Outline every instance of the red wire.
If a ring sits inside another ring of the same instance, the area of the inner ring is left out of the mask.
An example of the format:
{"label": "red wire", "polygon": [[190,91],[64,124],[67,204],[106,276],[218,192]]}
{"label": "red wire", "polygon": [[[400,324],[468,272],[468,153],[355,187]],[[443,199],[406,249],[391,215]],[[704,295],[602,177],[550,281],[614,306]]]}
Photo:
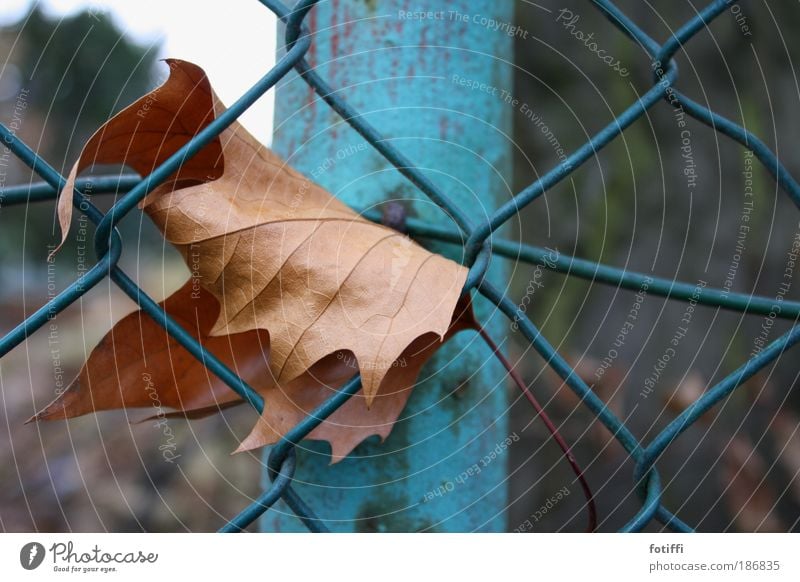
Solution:
{"label": "red wire", "polygon": [[488,334],[484,328],[480,327],[478,331],[480,335],[507,371],[515,383],[533,407],[552,436],[563,452],[582,488],[586,501],[588,516],[587,532],[593,532],[597,526],[597,513],[593,494],[585,478],[583,471],[578,464],[569,446],[560,434],[557,428],[528,388],[522,378],[509,361],[502,353],[497,345]]}

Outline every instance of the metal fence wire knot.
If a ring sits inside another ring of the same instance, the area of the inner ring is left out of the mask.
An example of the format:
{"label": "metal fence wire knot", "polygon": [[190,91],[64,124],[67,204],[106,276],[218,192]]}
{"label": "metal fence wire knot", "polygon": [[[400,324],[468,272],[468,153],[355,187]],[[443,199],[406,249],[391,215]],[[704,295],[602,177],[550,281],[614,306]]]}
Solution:
{"label": "metal fence wire knot", "polygon": [[[654,464],[667,447],[702,415],[800,340],[800,325],[795,326],[702,395],[648,443],[642,443],[602,401],[545,338],[522,310],[484,277],[489,263],[496,256],[537,264],[548,253],[544,249],[492,236],[512,217],[580,167],[662,100],[736,141],[752,153],[799,208],[800,186],[768,147],[746,129],[683,95],[675,87],[679,70],[673,58],[677,51],[737,0],[713,0],[660,45],[609,0],[592,0],[606,18],[649,56],[654,85],[611,122],[551,170],[500,206],[491,216],[479,223],[451,200],[339,95],[304,59],[314,40],[303,21],[319,0],[301,0],[291,9],[277,0],[259,0],[285,24],[286,53],[279,62],[229,108],[148,176],[116,176],[77,180],[74,204],[96,227],[94,240],[97,260],[93,267],[0,339],[0,358],[104,279],[108,277],[198,360],[259,412],[264,408],[264,398],[181,327],[117,265],[124,245],[115,227],[153,190],[216,137],[292,69],[337,113],[416,187],[450,216],[461,230],[457,231],[410,218],[405,222],[407,233],[464,245],[464,263],[471,269],[463,292],[483,295],[510,319],[540,355],[619,442],[635,462],[634,481],[642,506],[621,531],[641,531],[654,519],[673,531],[693,531],[663,505],[661,480]],[[241,531],[282,498],[310,531],[325,531],[326,527],[291,486],[297,461],[294,447],[361,388],[358,376],[289,431],[272,450],[267,463],[272,485],[241,513],[230,520],[220,531]],[[646,275],[561,255],[543,263],[547,269],[635,291],[647,280],[651,294],[754,314],[771,314],[773,301],[768,298],[729,292]],[[3,204],[21,204],[55,198],[67,180],[5,126],[0,125],[4,145],[44,181],[6,189]],[[105,214],[83,194],[88,185],[92,193],[124,193]],[[785,300],[777,317],[793,320],[800,316],[800,303]],[[380,221],[380,216],[367,213],[370,218]]]}

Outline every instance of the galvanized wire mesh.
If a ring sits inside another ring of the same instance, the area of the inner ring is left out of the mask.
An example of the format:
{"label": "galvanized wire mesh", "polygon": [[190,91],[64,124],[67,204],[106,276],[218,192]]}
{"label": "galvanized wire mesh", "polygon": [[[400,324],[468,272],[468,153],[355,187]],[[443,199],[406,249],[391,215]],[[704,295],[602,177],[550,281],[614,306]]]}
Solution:
{"label": "galvanized wire mesh", "polygon": [[[675,87],[679,72],[673,58],[677,51],[737,0],[714,0],[660,45],[609,0],[593,0],[593,4],[618,28],[650,56],[654,85],[612,122],[547,173],[506,202],[486,220],[478,224],[419,171],[310,67],[304,57],[313,41],[303,22],[318,0],[301,0],[291,9],[276,0],[260,0],[286,25],[286,55],[233,105],[148,176],[98,177],[76,183],[74,205],[96,225],[94,241],[97,260],[93,267],[0,340],[0,358],[107,277],[214,374],[261,413],[264,399],[182,328],[117,265],[123,246],[115,227],[150,192],[211,141],[293,68],[316,93],[419,189],[454,219],[460,232],[410,219],[407,224],[409,234],[464,245],[465,265],[471,269],[463,293],[478,293],[500,308],[548,364],[616,438],[636,463],[633,481],[642,505],[622,531],[639,531],[655,519],[674,531],[692,531],[691,526],[676,518],[661,501],[662,488],[655,462],[671,443],[709,409],[800,340],[800,325],[790,330],[707,391],[647,443],[642,443],[569,366],[519,307],[483,277],[493,256],[547,266],[561,273],[636,291],[647,281],[650,294],[748,313],[795,320],[800,316],[800,303],[784,300],[777,311],[772,299],[691,285],[565,256],[544,261],[547,250],[492,236],[507,220],[568,176],[662,100],[733,139],[752,152],[796,205],[800,207],[800,186],[770,149],[749,131],[683,95]],[[268,462],[271,485],[260,497],[226,524],[221,531],[239,531],[250,524],[282,498],[311,531],[325,531],[324,525],[291,487],[296,467],[295,446],[361,388],[358,376],[289,431],[272,450]],[[53,199],[67,180],[2,124],[0,132],[4,145],[41,177],[44,182],[6,189],[1,203],[8,205]],[[84,195],[87,185],[93,194],[114,192],[125,194],[104,214]]]}

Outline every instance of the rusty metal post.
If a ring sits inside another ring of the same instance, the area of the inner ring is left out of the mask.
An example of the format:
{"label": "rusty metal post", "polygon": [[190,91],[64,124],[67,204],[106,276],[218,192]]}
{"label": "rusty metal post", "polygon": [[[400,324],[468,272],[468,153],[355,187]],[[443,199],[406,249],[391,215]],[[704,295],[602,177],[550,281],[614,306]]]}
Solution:
{"label": "rusty metal post", "polygon": [[[462,0],[449,2],[365,1],[321,2],[306,19],[315,36],[307,60],[361,114],[443,190],[479,220],[509,195],[512,108],[502,97],[512,91],[513,2]],[[385,444],[372,438],[339,464],[329,465],[328,446],[306,441],[299,452],[295,488],[333,531],[504,531],[507,496],[508,399],[502,370],[476,335],[467,331],[454,339],[427,365],[405,411]],[[403,201],[411,215],[435,224],[452,224],[448,217],[418,191],[319,98],[293,73],[278,86],[273,148],[292,165],[354,207],[366,208],[392,200]],[[262,531],[303,530],[300,523],[281,502],[261,522]],[[491,276],[504,288],[504,272],[495,264]],[[459,259],[452,246],[435,249]],[[484,322],[490,313],[479,312]]]}

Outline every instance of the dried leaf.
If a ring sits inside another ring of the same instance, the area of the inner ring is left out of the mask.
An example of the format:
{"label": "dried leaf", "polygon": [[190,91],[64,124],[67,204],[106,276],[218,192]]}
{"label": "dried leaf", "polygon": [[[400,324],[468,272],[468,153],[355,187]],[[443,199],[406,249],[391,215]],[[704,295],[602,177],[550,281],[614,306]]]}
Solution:
{"label": "dried leaf", "polygon": [[[150,173],[212,121],[215,97],[205,73],[196,66],[180,66],[180,61],[167,60],[171,70],[169,81],[127,107],[101,127],[89,140],[82,151],[79,159],[72,169],[58,201],[58,214],[62,235],[61,245],[66,239],[71,221],[75,181],[80,172],[96,164],[126,164],[144,177]],[[167,179],[164,185],[196,183],[219,178],[223,172],[222,148],[219,139],[215,139],[193,157],[187,160],[178,171]]]}
{"label": "dried leaf", "polygon": [[[235,123],[145,199],[142,206],[188,263],[194,278],[162,304],[203,345],[266,397],[265,411],[239,451],[275,442],[358,371],[364,388],[307,437],[331,442],[334,462],[344,457],[363,439],[375,434],[385,439],[405,404],[423,364],[448,336],[475,325],[468,300],[454,313],[468,271],[454,262],[431,253],[396,231],[367,221],[286,164]],[[178,409],[177,415],[195,419],[236,404],[239,398],[144,313],[138,311],[119,322],[92,353],[75,383],[33,419],[67,418],[97,410],[151,406],[155,394],[161,406]],[[170,60],[171,75],[166,83],[113,118],[92,137],[73,170],[59,202],[59,217],[65,237],[71,218],[72,191],[77,173],[93,163],[123,163],[146,175],[210,122],[222,108],[201,68],[187,62]]]}
{"label": "dried leaf", "polygon": [[[202,418],[244,402],[144,312],[137,311],[120,320],[93,350],[78,376],[63,393],[30,420],[34,421],[72,418],[92,412],[125,408],[157,408],[155,412],[141,421],[159,418]],[[236,452],[249,450],[277,442],[284,434],[357,373],[352,354],[340,352],[327,357],[285,387],[278,387],[268,370],[269,335],[261,330],[211,338],[208,333],[219,312],[219,305],[215,298],[190,280],[160,305],[205,347],[265,396],[266,406],[257,424]],[[407,401],[422,365],[441,344],[437,336],[430,334],[415,341],[388,372],[384,388],[368,409],[361,390],[309,435],[308,439],[328,441],[331,445],[333,462],[338,462],[362,441],[373,435],[387,437]],[[462,330],[476,327],[469,302],[462,302],[447,338]],[[178,409],[169,413],[166,408]]]}

